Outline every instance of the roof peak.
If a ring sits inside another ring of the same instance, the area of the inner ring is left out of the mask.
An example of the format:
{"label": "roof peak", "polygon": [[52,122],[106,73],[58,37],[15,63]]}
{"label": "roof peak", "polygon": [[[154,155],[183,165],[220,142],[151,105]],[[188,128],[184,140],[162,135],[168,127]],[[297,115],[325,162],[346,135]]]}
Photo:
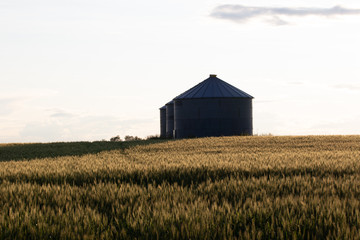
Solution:
{"label": "roof peak", "polygon": [[182,99],[203,98],[253,98],[252,96],[233,86],[220,79],[214,74],[210,74],[210,77],[201,82],[192,88],[176,97],[175,99]]}

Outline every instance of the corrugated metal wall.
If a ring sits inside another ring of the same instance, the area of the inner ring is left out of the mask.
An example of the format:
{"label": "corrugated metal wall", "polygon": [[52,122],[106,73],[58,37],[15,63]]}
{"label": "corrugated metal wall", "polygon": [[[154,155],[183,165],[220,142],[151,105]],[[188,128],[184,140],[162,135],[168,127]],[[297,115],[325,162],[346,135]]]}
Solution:
{"label": "corrugated metal wall", "polygon": [[166,137],[169,138],[173,138],[174,122],[174,105],[172,100],[171,102],[167,103],[166,106]]}
{"label": "corrugated metal wall", "polygon": [[160,136],[161,138],[165,138],[166,136],[166,106],[162,106],[164,107],[160,108]]}
{"label": "corrugated metal wall", "polygon": [[178,138],[200,137],[215,136],[249,135],[253,134],[252,111],[252,98],[204,98],[202,99],[174,99],[174,121],[175,137]]}

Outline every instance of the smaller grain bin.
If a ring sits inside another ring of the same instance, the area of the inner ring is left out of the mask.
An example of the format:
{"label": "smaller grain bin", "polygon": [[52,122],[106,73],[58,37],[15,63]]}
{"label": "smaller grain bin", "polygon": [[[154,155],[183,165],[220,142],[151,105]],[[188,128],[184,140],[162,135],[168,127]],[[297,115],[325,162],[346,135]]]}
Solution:
{"label": "smaller grain bin", "polygon": [[166,136],[166,106],[164,106],[160,108],[160,136],[161,138],[165,138]]}
{"label": "smaller grain bin", "polygon": [[166,107],[166,137],[169,138],[173,138],[174,122],[174,103],[172,100],[165,105]]}

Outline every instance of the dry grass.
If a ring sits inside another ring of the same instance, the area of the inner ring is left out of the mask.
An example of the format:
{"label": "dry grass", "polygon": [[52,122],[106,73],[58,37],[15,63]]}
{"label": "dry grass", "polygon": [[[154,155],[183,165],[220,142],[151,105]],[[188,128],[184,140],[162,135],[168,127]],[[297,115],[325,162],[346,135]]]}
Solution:
{"label": "dry grass", "polygon": [[112,143],[108,142],[8,145],[0,145],[0,239],[26,238],[31,239],[51,238],[86,239],[138,238],[181,239],[289,239],[360,238],[360,136],[330,136],[284,137],[260,136],[256,137],[238,137],[208,138],[174,141],[151,141],[127,143]]}

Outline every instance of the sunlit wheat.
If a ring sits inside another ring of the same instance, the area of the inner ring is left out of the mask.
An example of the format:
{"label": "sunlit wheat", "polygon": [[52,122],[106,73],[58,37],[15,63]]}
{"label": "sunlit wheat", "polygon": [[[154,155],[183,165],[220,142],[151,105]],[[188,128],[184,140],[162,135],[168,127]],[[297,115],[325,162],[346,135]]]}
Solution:
{"label": "sunlit wheat", "polygon": [[0,145],[0,239],[24,238],[29,239],[126,239],[130,238],[163,239],[285,239],[293,238],[318,239],[330,238],[356,239],[360,237],[360,136],[320,136],[286,137],[259,136],[255,137],[237,137],[207,138],[172,141],[148,141],[131,143],[70,143],[61,145]]}

